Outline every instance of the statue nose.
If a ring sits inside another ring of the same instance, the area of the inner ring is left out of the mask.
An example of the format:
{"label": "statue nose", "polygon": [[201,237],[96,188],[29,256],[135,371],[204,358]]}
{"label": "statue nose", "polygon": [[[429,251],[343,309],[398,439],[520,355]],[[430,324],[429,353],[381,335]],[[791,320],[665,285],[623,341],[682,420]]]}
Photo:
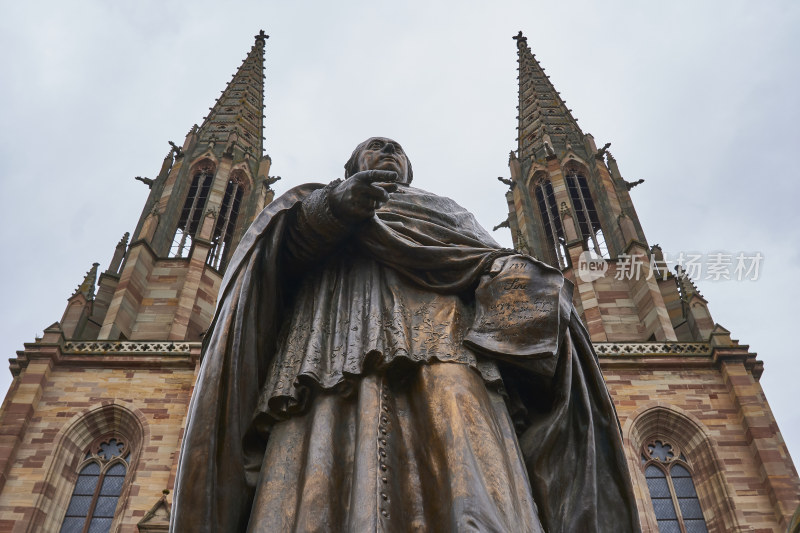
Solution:
{"label": "statue nose", "polygon": [[383,148],[382,151],[389,153],[393,153],[395,152],[395,148],[393,144],[394,143],[386,143]]}

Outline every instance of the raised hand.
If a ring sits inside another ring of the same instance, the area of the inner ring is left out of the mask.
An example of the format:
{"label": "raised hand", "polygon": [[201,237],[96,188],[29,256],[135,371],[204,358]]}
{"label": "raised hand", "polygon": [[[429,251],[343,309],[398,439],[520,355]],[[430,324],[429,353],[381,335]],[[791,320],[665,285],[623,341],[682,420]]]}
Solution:
{"label": "raised hand", "polygon": [[375,211],[389,200],[389,193],[396,191],[398,175],[395,171],[377,170],[365,170],[354,174],[340,184],[329,193],[329,204],[333,214],[343,221],[351,223],[362,221],[374,215]]}

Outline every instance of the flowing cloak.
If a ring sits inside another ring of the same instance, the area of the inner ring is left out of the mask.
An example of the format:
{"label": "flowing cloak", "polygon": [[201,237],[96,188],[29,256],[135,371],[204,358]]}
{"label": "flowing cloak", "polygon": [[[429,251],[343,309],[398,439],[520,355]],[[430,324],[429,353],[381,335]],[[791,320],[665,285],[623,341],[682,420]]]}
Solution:
{"label": "flowing cloak", "polygon": [[[571,304],[549,309],[559,318],[553,339],[539,339],[554,352],[544,359],[519,342],[492,344],[491,320],[492,274],[500,279],[509,273],[496,271],[495,260],[514,253],[500,249],[467,211],[448,199],[408,187],[403,194],[393,194],[389,203],[347,237],[357,253],[390,270],[421,290],[444,295],[476,295],[471,348],[491,357],[499,372],[541,523],[547,532],[604,531],[639,531],[638,518],[616,414],[587,333]],[[277,387],[275,362],[291,313],[291,272],[285,272],[284,250],[291,224],[305,199],[319,192],[323,185],[307,184],[294,188],[272,202],[258,215],[233,254],[222,283],[215,317],[204,341],[202,363],[190,404],[175,487],[170,531],[242,532],[247,528],[271,425],[303,409],[303,393],[282,395]],[[529,261],[546,279],[563,281],[559,272],[528,257]],[[487,372],[471,361],[472,366],[488,381]],[[540,292],[559,292],[535,284]],[[517,336],[537,329],[522,327]],[[560,302],[558,293],[549,295],[551,301]]]}

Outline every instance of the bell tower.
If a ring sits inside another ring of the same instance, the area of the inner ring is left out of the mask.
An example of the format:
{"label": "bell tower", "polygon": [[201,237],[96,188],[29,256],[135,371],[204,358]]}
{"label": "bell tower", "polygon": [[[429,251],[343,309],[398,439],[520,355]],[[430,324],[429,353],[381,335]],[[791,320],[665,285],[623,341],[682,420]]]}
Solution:
{"label": "bell tower", "polygon": [[714,328],[704,300],[698,308],[680,304],[683,296],[674,275],[666,270],[663,262],[657,261],[659,250],[648,245],[629,192],[639,182],[629,183],[621,175],[616,161],[608,150],[610,143],[598,149],[592,135],[584,132],[530,49],[521,32],[514,37],[517,46],[519,91],[517,150],[511,152],[509,162],[511,173],[510,188],[506,195],[510,213],[508,221],[515,247],[559,268],[576,286],[575,303],[594,341],[648,341],[706,340]]}
{"label": "bell tower", "polygon": [[182,144],[170,143],[171,147],[155,177],[137,177],[150,191],[136,227],[116,244],[112,260],[105,270],[95,262],[68,300],[63,316],[10,360],[13,381],[0,412],[0,529],[27,531],[167,531],[172,490],[189,401],[199,367],[202,334],[210,326],[221,281],[232,252],[256,214],[275,196],[270,187],[278,178],[268,177],[271,159],[263,153],[264,54],[267,35],[262,31],[199,127],[193,125]]}
{"label": "bell tower", "polygon": [[[137,178],[150,188],[150,193],[129,245],[122,253],[121,264],[114,264],[101,276],[100,289],[109,299],[99,305],[93,321],[101,326],[95,338],[113,340],[142,340],[147,339],[198,340],[212,319],[216,297],[227,262],[242,235],[254,217],[273,198],[268,176],[271,160],[263,152],[264,47],[267,37],[263,31],[256,36],[254,45],[200,126],[192,126],[181,147],[173,143],[155,179]],[[90,338],[91,332],[87,331],[81,338]]]}
{"label": "bell tower", "polygon": [[505,194],[510,217],[498,226],[509,227],[516,248],[558,268],[575,284],[573,301],[590,335],[618,414],[643,531],[785,531],[799,502],[800,481],[760,385],[763,363],[711,317],[707,302],[680,264],[672,272],[659,245],[649,245],[631,199],[630,190],[642,181],[626,182],[607,144],[598,149],[591,134],[584,133],[521,34],[514,35],[518,57],[519,90],[517,147],[508,160],[512,179],[499,178],[510,187]]}

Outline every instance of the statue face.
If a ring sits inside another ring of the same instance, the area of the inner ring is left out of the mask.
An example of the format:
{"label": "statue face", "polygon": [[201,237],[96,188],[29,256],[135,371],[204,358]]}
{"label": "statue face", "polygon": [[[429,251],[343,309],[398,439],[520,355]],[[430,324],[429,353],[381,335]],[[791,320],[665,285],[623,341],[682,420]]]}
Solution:
{"label": "statue face", "polygon": [[409,175],[409,163],[406,155],[401,146],[396,141],[386,138],[380,137],[376,137],[368,140],[365,147],[361,151],[358,156],[358,166],[360,171],[367,170],[388,170],[397,172],[398,176],[398,183],[407,184],[410,182]]}

